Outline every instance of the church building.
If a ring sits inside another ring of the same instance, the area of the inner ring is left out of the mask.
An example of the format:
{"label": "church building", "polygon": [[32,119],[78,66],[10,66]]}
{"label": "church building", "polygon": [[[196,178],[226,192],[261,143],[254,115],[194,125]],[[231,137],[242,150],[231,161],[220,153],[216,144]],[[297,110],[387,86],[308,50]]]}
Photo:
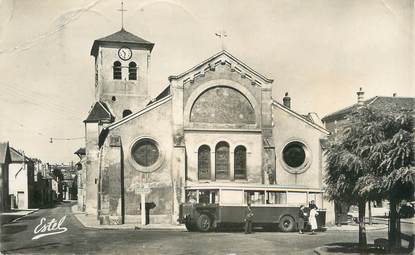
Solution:
{"label": "church building", "polygon": [[[91,52],[95,60],[95,101],[85,121],[86,144],[85,209],[87,213],[96,214],[101,224],[141,223],[142,197],[145,197],[146,223],[177,224],[180,203],[186,202],[186,189],[201,187],[282,187],[290,190],[292,197],[298,198],[298,203],[308,203],[310,199],[316,200],[320,208],[329,208],[329,203],[323,201],[323,143],[329,133],[312,115],[302,115],[292,110],[290,97],[286,94],[281,103],[272,98],[273,89],[278,89],[273,80],[262,75],[227,51],[221,51],[180,74],[168,76],[168,86],[155,98],[149,98],[148,73],[154,44],[122,29],[116,33],[94,41]],[[328,210],[327,221],[331,218]]]}

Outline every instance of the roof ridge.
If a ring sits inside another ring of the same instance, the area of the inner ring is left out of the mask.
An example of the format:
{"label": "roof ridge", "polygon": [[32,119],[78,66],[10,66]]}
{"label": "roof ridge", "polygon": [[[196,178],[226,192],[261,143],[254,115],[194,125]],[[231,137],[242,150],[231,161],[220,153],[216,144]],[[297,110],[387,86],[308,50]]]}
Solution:
{"label": "roof ridge", "polygon": [[192,72],[196,70],[202,66],[205,65],[210,62],[214,59],[217,58],[222,55],[226,55],[228,57],[232,60],[239,64],[248,71],[254,74],[267,82],[272,83],[273,81],[272,79],[268,78],[260,73],[251,68],[251,67],[233,55],[229,52],[225,50],[222,50],[217,53],[197,64],[192,66],[192,67],[181,73],[177,75],[170,75],[168,78],[170,82],[173,79],[179,79]]}
{"label": "roof ridge", "polygon": [[122,29],[118,31],[109,35],[102,37],[98,39],[94,40],[93,45],[91,49],[90,55],[92,55],[96,57],[98,54],[98,49],[100,44],[105,43],[110,43],[127,44],[124,46],[132,45],[141,46],[147,49],[151,52],[155,44],[144,39],[124,29]]}
{"label": "roof ridge", "polygon": [[[377,104],[377,102],[381,103],[383,102],[379,100],[388,100],[386,99],[392,100],[390,99],[394,100],[398,99],[399,101],[406,100],[415,100],[415,98],[413,97],[403,97],[383,96],[374,96],[364,101],[364,104],[368,106],[374,105],[375,101]],[[336,117],[337,115],[346,114],[354,108],[358,106],[358,104],[356,103],[349,106],[342,108],[323,117],[322,120],[325,121],[328,119]]]}
{"label": "roof ridge", "polygon": [[328,134],[331,133],[325,127],[318,125],[318,124],[311,121],[306,118],[299,113],[285,106],[274,99],[272,99],[272,104],[279,106],[280,108],[289,112],[293,114],[298,118],[302,120],[315,128],[320,130],[320,131],[324,132]]}
{"label": "roof ridge", "polygon": [[146,106],[137,112],[136,112],[125,117],[116,122],[112,123],[104,128],[106,130],[110,130],[117,127],[122,124],[131,120],[151,110],[168,101],[173,97],[170,95],[167,96]]}

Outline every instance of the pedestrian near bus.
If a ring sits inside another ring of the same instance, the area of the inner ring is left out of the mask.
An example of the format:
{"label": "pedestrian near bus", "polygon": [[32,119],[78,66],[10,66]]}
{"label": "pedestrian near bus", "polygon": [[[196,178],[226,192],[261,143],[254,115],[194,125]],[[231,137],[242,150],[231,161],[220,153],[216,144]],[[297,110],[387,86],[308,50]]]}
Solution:
{"label": "pedestrian near bus", "polygon": [[307,218],[308,213],[304,210],[306,209],[304,205],[301,205],[299,209],[298,216],[298,226],[299,234],[303,234],[304,226],[305,221]]}
{"label": "pedestrian near bus", "polygon": [[317,221],[316,217],[318,214],[317,210],[317,206],[311,204],[310,207],[309,223],[311,226],[311,233],[312,235],[315,234],[315,230],[317,230]]}
{"label": "pedestrian near bus", "polygon": [[254,214],[252,211],[250,204],[249,202],[247,205],[245,216],[245,220],[244,218],[245,224],[245,234],[251,234],[252,232],[252,222]]}

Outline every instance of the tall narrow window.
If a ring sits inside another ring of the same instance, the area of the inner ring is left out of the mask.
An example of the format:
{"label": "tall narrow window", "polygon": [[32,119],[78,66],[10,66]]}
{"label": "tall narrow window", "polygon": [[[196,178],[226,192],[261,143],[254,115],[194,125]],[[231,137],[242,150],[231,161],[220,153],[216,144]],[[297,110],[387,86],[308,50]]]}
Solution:
{"label": "tall narrow window", "polygon": [[229,147],[228,143],[224,142],[220,142],[216,145],[215,152],[215,171],[216,179],[227,179],[229,176]]}
{"label": "tall narrow window", "polygon": [[137,80],[137,66],[135,62],[130,62],[129,65],[129,80]]}
{"label": "tall narrow window", "polygon": [[234,169],[235,179],[246,179],[247,172],[246,169],[246,148],[243,146],[238,146],[235,148],[234,155]]}
{"label": "tall narrow window", "polygon": [[198,154],[198,179],[210,179],[210,167],[211,169],[210,160],[210,155],[211,151],[209,146],[205,145],[203,145],[199,147]]}
{"label": "tall narrow window", "polygon": [[121,63],[119,61],[115,61],[113,65],[113,79],[116,80],[121,80],[122,78]]}

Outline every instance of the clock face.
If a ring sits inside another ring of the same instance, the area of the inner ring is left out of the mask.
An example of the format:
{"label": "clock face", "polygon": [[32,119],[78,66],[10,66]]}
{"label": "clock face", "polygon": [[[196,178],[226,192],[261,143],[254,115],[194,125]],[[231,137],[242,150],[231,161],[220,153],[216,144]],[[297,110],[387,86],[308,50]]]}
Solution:
{"label": "clock face", "polygon": [[123,47],[119,49],[118,52],[119,57],[123,60],[129,60],[132,56],[132,52],[130,48],[126,47]]}

